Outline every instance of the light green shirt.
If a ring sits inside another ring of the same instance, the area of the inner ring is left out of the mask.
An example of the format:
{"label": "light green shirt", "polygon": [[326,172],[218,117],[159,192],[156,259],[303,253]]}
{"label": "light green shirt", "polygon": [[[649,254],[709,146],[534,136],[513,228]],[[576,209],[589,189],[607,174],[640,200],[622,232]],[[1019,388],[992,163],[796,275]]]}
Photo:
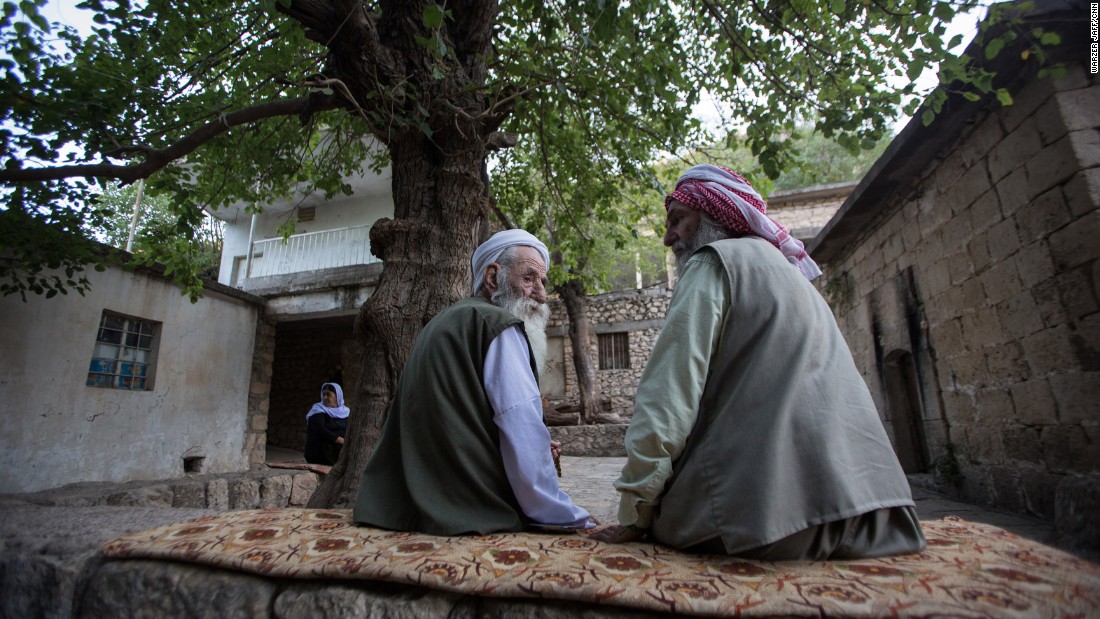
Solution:
{"label": "light green shirt", "polygon": [[621,492],[618,517],[621,524],[648,528],[651,524],[653,508],[658,504],[666,482],[672,474],[672,463],[680,455],[695,421],[710,365],[730,303],[730,292],[722,264],[713,252],[701,251],[690,258],[678,282],[662,328],[641,379],[636,395],[635,411],[630,430],[630,435],[644,438],[627,447],[631,456],[614,486]]}

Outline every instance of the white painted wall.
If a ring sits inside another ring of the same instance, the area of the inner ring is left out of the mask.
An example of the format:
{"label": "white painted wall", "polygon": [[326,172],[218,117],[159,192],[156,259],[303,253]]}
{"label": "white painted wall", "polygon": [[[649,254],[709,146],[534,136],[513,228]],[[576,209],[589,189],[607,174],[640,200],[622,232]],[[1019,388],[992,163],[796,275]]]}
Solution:
{"label": "white painted wall", "polygon": [[[366,172],[367,176],[357,179],[349,179],[354,191],[353,195],[338,197],[326,201],[320,196],[309,196],[293,204],[279,203],[266,206],[264,213],[257,216],[254,237],[255,241],[278,238],[277,227],[290,217],[295,216],[294,206],[312,206],[316,208],[315,220],[296,223],[295,234],[372,224],[380,218],[393,216],[394,208],[390,186],[390,175],[388,167],[381,176]],[[216,212],[212,214],[226,222],[223,249],[219,273],[219,283],[231,286],[235,259],[247,256],[251,216],[241,208]]]}
{"label": "white painted wall", "polygon": [[[104,273],[87,272],[92,288],[84,297],[74,293],[49,299],[29,295],[25,303],[17,296],[0,297],[0,460],[0,493],[37,491],[79,481],[121,481],[182,477],[184,456],[205,455],[203,472],[232,472],[249,468],[244,446],[247,421],[247,407],[258,307],[245,300],[210,291],[194,305],[171,283],[155,275],[110,267]],[[103,309],[162,324],[154,387],[151,391],[136,392],[84,386]]]}

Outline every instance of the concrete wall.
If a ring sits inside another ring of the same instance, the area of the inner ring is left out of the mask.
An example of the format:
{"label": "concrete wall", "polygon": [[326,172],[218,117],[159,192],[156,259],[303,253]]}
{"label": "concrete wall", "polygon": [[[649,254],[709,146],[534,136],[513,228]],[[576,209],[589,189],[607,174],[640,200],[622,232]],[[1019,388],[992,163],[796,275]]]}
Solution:
{"label": "concrete wall", "polygon": [[[323,202],[316,199],[303,200],[302,206],[316,206],[315,215],[312,221],[296,223],[295,234],[299,234],[371,224],[383,217],[393,217],[392,195],[387,191],[383,193],[365,191],[354,195]],[[247,256],[251,217],[243,213],[226,223],[224,235],[224,242],[218,282],[229,286],[233,275],[234,260]],[[286,206],[271,207],[258,217],[254,237],[255,241],[278,238],[277,227],[294,214],[285,212]]]}
{"label": "concrete wall", "polygon": [[[201,472],[212,473],[246,470],[250,463],[246,443],[254,342],[262,306],[244,295],[207,289],[206,296],[193,305],[171,282],[147,271],[130,272],[111,266],[104,273],[88,272],[92,289],[83,296],[73,293],[52,298],[7,296],[0,298],[0,415],[0,492],[36,491],[79,481],[120,481],[182,477],[184,456],[204,456]],[[154,389],[148,391],[128,391],[84,386],[100,320],[104,309],[161,324]]]}
{"label": "concrete wall", "polygon": [[[965,498],[1052,519],[1056,485],[1064,478],[1100,470],[1100,209],[1100,82],[1078,63],[1064,79],[1028,79],[1014,93],[1015,105],[987,109],[970,118],[926,164],[873,201],[877,209],[861,221],[858,241],[832,242],[844,246],[819,282],[832,303],[861,370],[896,441],[908,406],[919,416],[911,428],[923,432],[929,470],[956,484]],[[898,151],[900,160],[913,159],[912,151],[929,142],[917,140]],[[909,374],[897,365],[909,361]]]}

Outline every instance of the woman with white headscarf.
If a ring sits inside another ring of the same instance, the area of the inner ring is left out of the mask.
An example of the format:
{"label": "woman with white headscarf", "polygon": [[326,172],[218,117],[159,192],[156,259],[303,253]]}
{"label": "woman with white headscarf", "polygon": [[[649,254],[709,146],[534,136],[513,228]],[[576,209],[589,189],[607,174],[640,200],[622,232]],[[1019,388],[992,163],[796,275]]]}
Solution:
{"label": "woman with white headscarf", "polygon": [[322,387],[320,402],[314,404],[307,414],[307,436],[304,451],[306,462],[332,466],[338,458],[345,439],[348,418],[350,411],[344,404],[344,398],[341,386],[336,383],[325,383]]}

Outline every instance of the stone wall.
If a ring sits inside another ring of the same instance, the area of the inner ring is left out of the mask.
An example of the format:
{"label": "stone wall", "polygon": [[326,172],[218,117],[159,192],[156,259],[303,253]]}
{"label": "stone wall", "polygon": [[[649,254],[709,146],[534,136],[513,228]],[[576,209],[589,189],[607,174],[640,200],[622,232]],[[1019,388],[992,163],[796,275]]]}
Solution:
{"label": "stone wall", "polygon": [[269,422],[270,398],[272,383],[272,368],[274,359],[276,326],[273,322],[261,316],[257,321],[254,353],[252,363],[252,369],[248,400],[248,420],[245,441],[245,451],[251,469],[262,468],[265,464],[266,458],[267,433]]}
{"label": "stone wall", "polygon": [[569,456],[600,457],[622,457],[626,455],[624,439],[627,424],[597,424],[578,426],[553,426],[549,428],[552,439],[561,442],[562,455]]}
{"label": "stone wall", "polygon": [[801,240],[812,239],[832,218],[855,186],[854,182],[824,187],[777,193],[768,197],[767,214],[788,229],[792,236]]}
{"label": "stone wall", "polygon": [[[983,111],[916,176],[880,198],[877,218],[843,259],[829,265],[819,284],[833,306],[859,366],[896,441],[904,431],[923,433],[927,469],[956,485],[964,498],[1053,519],[1056,487],[1061,480],[1100,469],[1100,298],[1100,82],[1077,64],[1064,79],[1030,79],[1014,94],[1015,105]],[[910,406],[917,417],[908,430],[900,428]]]}
{"label": "stone wall", "polygon": [[[625,421],[633,414],[634,395],[639,380],[666,314],[671,292],[665,286],[625,291],[587,297],[587,312],[590,336],[589,341],[592,364],[598,368],[599,358],[598,344],[599,334],[628,332],[629,369],[596,370],[602,397],[610,401],[610,413]],[[577,403],[579,396],[576,373],[572,363],[572,345],[566,332],[568,321],[564,306],[559,300],[551,301],[552,315],[547,331],[549,336],[563,338],[565,389],[565,397],[550,397],[550,404]]]}
{"label": "stone wall", "polygon": [[39,492],[16,495],[0,495],[0,504],[11,506],[24,504],[29,505],[75,508],[104,507],[120,507],[206,509],[217,511],[270,508],[304,507],[320,481],[320,474],[307,470],[264,468],[255,470],[221,474],[190,474],[184,477],[162,480],[141,480],[121,483],[107,482],[83,482],[70,484]]}

